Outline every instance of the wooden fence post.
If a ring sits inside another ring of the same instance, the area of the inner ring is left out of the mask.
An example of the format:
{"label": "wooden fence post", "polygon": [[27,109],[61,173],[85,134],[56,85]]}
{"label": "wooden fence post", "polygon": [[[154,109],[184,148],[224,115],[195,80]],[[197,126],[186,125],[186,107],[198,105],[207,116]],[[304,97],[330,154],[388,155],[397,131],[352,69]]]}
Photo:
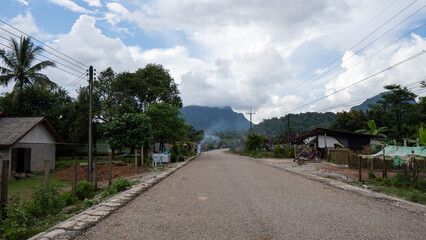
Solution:
{"label": "wooden fence post", "polygon": [[72,172],[73,170],[72,181],[72,196],[75,197],[76,197],[76,192],[77,176],[77,159],[75,158],[73,158],[73,162],[72,164],[73,168]]}
{"label": "wooden fence post", "polygon": [[111,186],[112,184],[112,153],[110,150],[108,153],[108,185]]}
{"label": "wooden fence post", "polygon": [[297,146],[295,143],[294,148],[294,159],[296,159],[297,153]]}
{"label": "wooden fence post", "polygon": [[49,169],[50,171],[49,166],[49,160],[45,160],[44,163],[44,182],[45,190],[48,191],[50,186],[49,185]]}
{"label": "wooden fence post", "polygon": [[358,157],[358,163],[359,167],[358,165],[359,171],[359,182],[363,181],[362,180],[361,164],[361,157]]}
{"label": "wooden fence post", "polygon": [[0,205],[2,216],[4,217],[5,211],[6,209],[5,208],[7,204],[8,200],[8,191],[9,165],[9,160],[4,160],[3,158],[2,163],[2,173],[1,194]]}
{"label": "wooden fence post", "polygon": [[141,166],[143,169],[144,165],[144,148],[142,144],[141,149]]}
{"label": "wooden fence post", "polygon": [[93,177],[93,190],[96,191],[98,190],[98,167],[97,156],[94,157],[94,161],[93,172],[94,170]]}
{"label": "wooden fence post", "polygon": [[383,163],[382,161],[383,169],[383,178],[387,178],[386,162],[385,157],[385,149],[383,149]]}
{"label": "wooden fence post", "polygon": [[414,188],[418,188],[418,169],[417,162],[415,158],[415,154],[413,150],[412,152],[412,156],[413,166],[413,176]]}
{"label": "wooden fence post", "polygon": [[137,160],[137,148],[134,149],[135,163],[135,169],[137,172],[138,167]]}

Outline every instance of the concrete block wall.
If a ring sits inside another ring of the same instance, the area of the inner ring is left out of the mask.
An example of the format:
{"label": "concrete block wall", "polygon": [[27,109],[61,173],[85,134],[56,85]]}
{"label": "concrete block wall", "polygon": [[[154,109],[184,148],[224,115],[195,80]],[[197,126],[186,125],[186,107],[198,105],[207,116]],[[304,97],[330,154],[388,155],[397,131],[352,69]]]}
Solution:
{"label": "concrete block wall", "polygon": [[22,145],[22,148],[31,148],[31,172],[36,172],[43,171],[44,169],[44,160],[48,160],[50,161],[49,165],[51,170],[55,169],[56,148],[56,144],[46,144],[24,143],[17,143],[13,148],[21,147]]}

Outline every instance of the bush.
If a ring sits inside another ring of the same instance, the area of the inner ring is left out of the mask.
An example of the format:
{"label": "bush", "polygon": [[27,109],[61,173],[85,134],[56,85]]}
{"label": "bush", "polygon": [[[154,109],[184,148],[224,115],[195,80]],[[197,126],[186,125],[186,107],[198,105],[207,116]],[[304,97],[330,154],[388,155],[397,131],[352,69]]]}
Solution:
{"label": "bush", "polygon": [[415,202],[425,202],[426,200],[426,198],[422,192],[418,190],[414,190],[408,194],[408,200]]}
{"label": "bush", "polygon": [[3,220],[0,225],[0,229],[2,238],[9,239],[26,239],[31,236],[27,234],[27,229],[35,224],[36,220],[28,210],[21,202],[20,197],[15,197],[10,204],[6,205],[6,213]]}
{"label": "bush", "polygon": [[94,206],[92,205],[97,205],[98,203],[98,201],[91,199],[93,200],[89,200],[87,199],[83,201],[84,206],[88,208],[89,207]]}
{"label": "bush", "polygon": [[170,151],[171,155],[171,162],[177,162],[178,160],[178,158],[180,154],[180,149],[179,145],[175,144],[174,143]]}
{"label": "bush", "polygon": [[28,209],[29,213],[36,217],[45,216],[52,213],[56,213],[58,209],[62,207],[59,202],[58,203],[56,199],[59,195],[59,193],[56,186],[52,185],[47,192],[43,187],[39,187],[32,195],[31,197],[31,201],[28,202]]}
{"label": "bush", "polygon": [[66,191],[68,192],[64,192],[58,196],[57,201],[61,201],[64,202],[64,206],[67,206],[75,204],[77,202],[78,198],[72,196],[72,192],[70,191]]}
{"label": "bush", "polygon": [[103,200],[117,193],[117,192],[113,186],[106,186],[102,188],[101,200]]}
{"label": "bush", "polygon": [[133,185],[132,184],[128,179],[118,178],[116,179],[115,179],[112,185],[116,192],[120,192],[125,190],[129,187]]}
{"label": "bush", "polygon": [[76,186],[76,190],[77,198],[82,201],[82,200],[93,197],[94,193],[93,191],[93,187],[92,183],[85,181],[80,181],[82,182],[78,182]]}

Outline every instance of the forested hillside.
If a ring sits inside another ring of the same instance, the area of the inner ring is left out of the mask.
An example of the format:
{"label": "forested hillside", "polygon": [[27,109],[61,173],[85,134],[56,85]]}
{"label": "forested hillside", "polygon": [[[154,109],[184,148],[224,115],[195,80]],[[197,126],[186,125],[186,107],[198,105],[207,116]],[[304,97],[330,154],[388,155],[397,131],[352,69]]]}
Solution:
{"label": "forested hillside", "polygon": [[245,118],[243,114],[234,112],[231,107],[215,107],[193,106],[188,106],[181,108],[181,112],[186,121],[186,123],[192,125],[195,129],[208,131],[215,132],[220,132],[238,130],[236,131],[244,130],[248,129],[251,123]]}
{"label": "forested hillside", "polygon": [[[336,120],[337,114],[329,112],[326,113],[309,112],[305,113],[295,114],[290,114],[290,129],[295,131],[310,130],[314,129],[318,127],[323,127],[327,128]],[[261,134],[266,134],[270,136],[278,136],[283,133],[287,131],[287,115],[280,118],[275,118],[264,120],[258,124],[253,128],[254,133]]]}

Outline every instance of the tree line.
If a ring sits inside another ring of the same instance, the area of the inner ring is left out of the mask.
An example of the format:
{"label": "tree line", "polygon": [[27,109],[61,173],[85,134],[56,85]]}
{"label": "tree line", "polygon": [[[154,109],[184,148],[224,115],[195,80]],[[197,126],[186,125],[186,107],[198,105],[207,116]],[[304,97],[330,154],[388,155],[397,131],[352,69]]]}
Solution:
{"label": "tree line", "polygon": [[[106,137],[111,146],[120,149],[124,147],[138,147],[142,144],[146,145],[153,142],[166,143],[172,143],[178,141],[199,141],[203,133],[186,124],[179,111],[182,106],[182,101],[178,87],[168,70],[161,65],[151,63],[133,72],[116,72],[110,67],[99,73],[93,85],[93,130],[94,138]],[[89,87],[80,87],[77,91],[77,97],[71,97],[65,89],[50,81],[48,77],[40,72],[47,67],[55,66],[54,62],[46,61],[36,63],[37,56],[43,49],[33,44],[29,38],[23,37],[19,40],[11,39],[10,50],[0,49],[0,58],[3,62],[0,66],[0,85],[7,86],[14,83],[13,91],[4,93],[0,97],[0,110],[12,117],[26,117],[45,116],[67,143],[86,143],[88,138],[89,110]],[[129,137],[123,138],[125,134],[138,138],[136,142]],[[114,142],[114,139],[119,139],[121,143]],[[138,137],[133,136],[136,132]]]}

